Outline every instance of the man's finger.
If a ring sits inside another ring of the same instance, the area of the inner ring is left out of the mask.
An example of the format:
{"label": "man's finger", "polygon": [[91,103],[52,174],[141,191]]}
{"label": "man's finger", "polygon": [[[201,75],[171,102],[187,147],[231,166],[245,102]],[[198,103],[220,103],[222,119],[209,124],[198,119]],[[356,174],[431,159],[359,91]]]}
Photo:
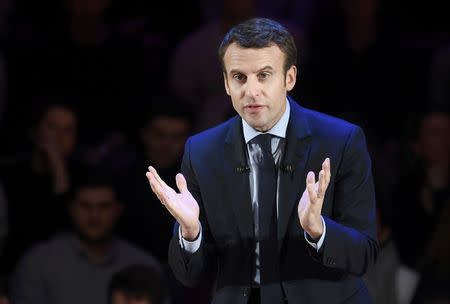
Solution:
{"label": "man's finger", "polygon": [[185,178],[184,177],[181,173],[178,173],[176,176],[176,184],[180,193],[184,193],[188,191],[187,187],[187,183]]}
{"label": "man's finger", "polygon": [[327,186],[329,182],[331,177],[330,164],[330,158],[327,157],[323,163],[322,166],[322,170],[324,170],[325,174],[325,180],[327,184]]}
{"label": "man's finger", "polygon": [[319,173],[319,177],[317,193],[317,198],[323,198],[326,190],[327,188],[327,183],[325,175],[325,171],[323,170],[322,169]]}
{"label": "man's finger", "polygon": [[158,182],[155,177],[151,172],[147,172],[146,175],[148,179],[152,190],[160,201],[163,203],[162,198],[162,193],[164,190]]}
{"label": "man's finger", "polygon": [[306,185],[309,196],[311,201],[316,199],[315,182],[315,176],[314,172],[310,171],[311,172],[308,172],[306,180]]}
{"label": "man's finger", "polygon": [[149,166],[148,170],[152,173],[156,180],[161,186],[161,187],[165,188],[169,187],[161,178],[154,167],[150,166]]}

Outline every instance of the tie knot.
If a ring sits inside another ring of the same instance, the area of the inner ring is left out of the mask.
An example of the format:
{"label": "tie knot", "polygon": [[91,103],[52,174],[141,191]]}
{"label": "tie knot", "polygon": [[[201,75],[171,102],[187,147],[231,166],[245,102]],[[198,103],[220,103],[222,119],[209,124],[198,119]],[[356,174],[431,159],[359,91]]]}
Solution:
{"label": "tie knot", "polygon": [[253,147],[251,154],[258,166],[266,166],[273,167],[274,161],[272,152],[271,143],[272,135],[268,134],[261,134],[252,139],[251,143],[256,145],[258,148]]}
{"label": "tie knot", "polygon": [[260,146],[264,153],[268,153],[272,154],[271,143],[272,135],[267,133],[263,133],[265,134],[260,134],[254,138],[252,139],[252,143],[254,143]]}

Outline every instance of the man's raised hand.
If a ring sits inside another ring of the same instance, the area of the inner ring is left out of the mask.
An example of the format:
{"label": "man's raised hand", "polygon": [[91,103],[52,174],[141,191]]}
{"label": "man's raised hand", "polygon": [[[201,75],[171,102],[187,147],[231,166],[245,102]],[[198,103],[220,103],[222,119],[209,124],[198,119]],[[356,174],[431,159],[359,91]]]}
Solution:
{"label": "man's raised hand", "polygon": [[180,224],[183,238],[187,240],[194,240],[198,235],[200,230],[199,217],[199,207],[197,202],[188,190],[186,180],[182,174],[178,173],[176,176],[176,182],[179,192],[178,193],[164,182],[160,177],[154,167],[150,166],[146,175],[149,181],[152,190],[156,195],[160,201],[178,222]]}

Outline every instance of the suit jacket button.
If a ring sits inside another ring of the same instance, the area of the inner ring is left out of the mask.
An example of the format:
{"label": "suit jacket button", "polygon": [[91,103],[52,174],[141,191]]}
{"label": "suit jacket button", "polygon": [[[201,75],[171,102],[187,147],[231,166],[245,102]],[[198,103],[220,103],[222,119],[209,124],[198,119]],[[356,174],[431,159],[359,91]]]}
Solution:
{"label": "suit jacket button", "polygon": [[243,292],[243,296],[246,297],[250,296],[249,295],[249,288],[245,288]]}

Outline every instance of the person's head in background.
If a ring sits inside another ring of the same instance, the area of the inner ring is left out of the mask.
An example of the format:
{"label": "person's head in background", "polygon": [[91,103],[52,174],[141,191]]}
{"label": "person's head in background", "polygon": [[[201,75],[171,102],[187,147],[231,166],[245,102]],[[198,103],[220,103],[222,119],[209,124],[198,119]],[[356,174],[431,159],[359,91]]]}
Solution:
{"label": "person's head in background", "polygon": [[110,282],[108,290],[109,304],[160,304],[167,303],[169,296],[167,283],[163,274],[157,270],[147,265],[136,264],[127,267],[120,271],[114,274]]}
{"label": "person's head in background", "polygon": [[77,177],[72,187],[69,204],[69,213],[73,223],[75,231],[83,248],[90,252],[94,256],[101,256],[108,250],[112,240],[115,226],[122,212],[123,207],[119,200],[118,194],[115,189],[115,182],[110,176],[94,168],[92,168]]}
{"label": "person's head in background", "polygon": [[293,37],[285,27],[274,20],[262,18],[254,18],[239,24],[232,28],[225,36],[219,48],[219,55],[222,65],[226,92],[231,98],[234,109],[250,126],[259,131],[264,132],[272,128],[285,112],[287,93],[295,87],[297,71],[296,65],[297,61],[297,48]]}
{"label": "person's head in background", "polygon": [[434,189],[443,189],[448,186],[449,178],[450,150],[450,119],[449,112],[444,109],[433,108],[423,111],[414,121],[411,127],[411,135],[408,142],[410,149],[413,153],[412,158],[415,164],[420,164],[424,175],[423,177],[428,180],[427,185]]}
{"label": "person's head in background", "polygon": [[184,145],[188,136],[191,134],[194,123],[194,114],[183,100],[172,96],[160,96],[152,99],[151,105],[145,112],[145,116],[139,131],[140,140],[144,148],[145,156],[156,168],[165,169],[179,165],[184,149]]}
{"label": "person's head in background", "polygon": [[71,157],[74,151],[77,140],[77,133],[78,121],[76,112],[71,106],[62,99],[44,99],[37,109],[33,112],[32,124],[30,132],[31,141],[37,153],[45,157],[47,161],[52,157],[57,157],[65,161]]}
{"label": "person's head in background", "polygon": [[106,22],[107,12],[111,5],[111,0],[64,0],[63,5],[68,17],[70,31],[72,40],[78,42],[79,44],[94,45],[101,43],[108,37],[108,29]]}
{"label": "person's head in background", "polygon": [[450,133],[450,117],[448,112],[437,110],[431,110],[423,113],[419,118],[417,122],[417,132],[412,142],[414,151],[424,159],[424,161],[430,164],[435,163],[445,163],[449,161],[450,143],[449,135]]}

